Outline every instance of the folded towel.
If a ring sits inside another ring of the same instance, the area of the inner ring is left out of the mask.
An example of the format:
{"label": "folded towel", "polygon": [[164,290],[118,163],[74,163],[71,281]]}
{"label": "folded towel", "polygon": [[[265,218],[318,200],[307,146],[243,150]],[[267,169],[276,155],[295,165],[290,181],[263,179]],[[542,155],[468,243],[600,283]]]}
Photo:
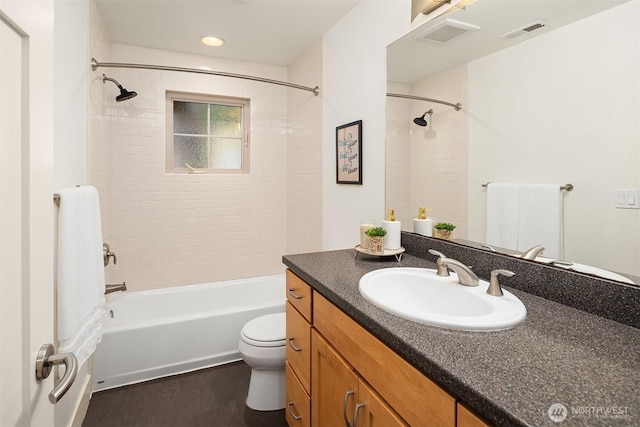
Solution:
{"label": "folded towel", "polygon": [[86,186],[56,191],[60,196],[58,228],[57,303],[59,353],[74,353],[80,366],[91,356],[102,337],[102,325],[105,308],[105,288],[100,211],[98,193],[94,187]]}
{"label": "folded towel", "polygon": [[536,245],[540,245],[545,248],[544,255],[549,258],[562,259],[563,255],[562,194],[559,185],[490,183],[487,188],[487,244],[520,251],[524,251]]}

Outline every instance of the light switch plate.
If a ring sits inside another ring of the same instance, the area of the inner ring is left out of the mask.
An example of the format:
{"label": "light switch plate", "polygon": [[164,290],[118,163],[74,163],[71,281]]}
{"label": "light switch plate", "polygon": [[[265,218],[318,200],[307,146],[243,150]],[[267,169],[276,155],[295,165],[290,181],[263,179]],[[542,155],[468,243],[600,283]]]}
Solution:
{"label": "light switch plate", "polygon": [[616,208],[627,209],[640,209],[640,193],[639,189],[616,189]]}

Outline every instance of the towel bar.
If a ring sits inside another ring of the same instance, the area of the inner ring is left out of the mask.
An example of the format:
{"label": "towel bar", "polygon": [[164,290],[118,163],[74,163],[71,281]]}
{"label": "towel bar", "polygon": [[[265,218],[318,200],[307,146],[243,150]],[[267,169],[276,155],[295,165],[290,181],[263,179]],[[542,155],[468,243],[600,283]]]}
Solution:
{"label": "towel bar", "polygon": [[[571,191],[575,188],[574,187],[571,183],[563,185],[560,186],[560,190],[567,191]],[[484,188],[487,188],[490,183],[491,185],[491,182],[486,182],[488,183],[482,184],[483,189]]]}

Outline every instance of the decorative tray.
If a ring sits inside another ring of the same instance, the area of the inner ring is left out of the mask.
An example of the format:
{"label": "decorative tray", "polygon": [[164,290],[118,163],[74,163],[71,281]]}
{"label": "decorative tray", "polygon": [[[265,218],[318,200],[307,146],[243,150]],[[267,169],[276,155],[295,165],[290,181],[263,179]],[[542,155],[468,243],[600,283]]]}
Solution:
{"label": "decorative tray", "polygon": [[401,261],[402,255],[405,251],[405,247],[401,247],[398,249],[392,250],[388,249],[384,249],[384,252],[380,254],[374,253],[370,253],[368,249],[362,248],[360,244],[355,247],[355,256],[357,259],[358,253],[362,253],[368,255],[381,257],[382,256],[395,256],[397,261]]}

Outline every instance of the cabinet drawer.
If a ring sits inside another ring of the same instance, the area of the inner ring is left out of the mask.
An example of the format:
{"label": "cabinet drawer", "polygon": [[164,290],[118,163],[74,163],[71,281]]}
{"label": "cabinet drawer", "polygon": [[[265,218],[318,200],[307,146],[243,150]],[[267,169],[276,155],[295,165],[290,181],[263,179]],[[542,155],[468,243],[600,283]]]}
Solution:
{"label": "cabinet drawer", "polygon": [[307,393],[310,393],[310,369],[311,341],[311,326],[297,310],[290,304],[290,303],[286,303],[286,337],[287,341],[286,350],[286,358],[294,372],[295,372]]}
{"label": "cabinet drawer", "polygon": [[286,407],[286,419],[289,427],[309,427],[311,424],[310,398],[297,378],[288,362],[285,363]]}
{"label": "cabinet drawer", "polygon": [[456,404],[455,399],[403,359],[318,293],[314,291],[314,326],[377,392],[384,399],[394,408],[403,419],[413,426],[427,425],[432,426],[454,426],[456,421]]}
{"label": "cabinet drawer", "polygon": [[288,269],[287,268],[286,273],[287,299],[304,317],[308,322],[312,323],[312,294],[310,286]]}

